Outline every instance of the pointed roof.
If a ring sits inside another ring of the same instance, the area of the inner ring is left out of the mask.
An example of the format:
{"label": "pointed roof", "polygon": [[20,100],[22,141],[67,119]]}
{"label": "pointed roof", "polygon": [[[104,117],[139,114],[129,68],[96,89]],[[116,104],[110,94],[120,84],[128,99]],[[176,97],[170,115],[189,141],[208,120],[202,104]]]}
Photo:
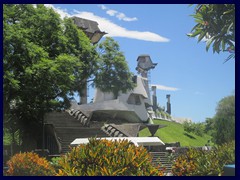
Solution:
{"label": "pointed roof", "polygon": [[107,34],[107,33],[100,31],[99,26],[98,28],[98,23],[95,21],[90,20],[82,18],[76,17],[72,17],[73,20],[76,25],[85,32],[85,33],[89,38],[93,44],[97,43],[102,37],[103,35]]}
{"label": "pointed roof", "polygon": [[148,71],[148,70],[153,69],[154,69],[157,64],[158,63],[153,63],[149,55],[145,54],[138,56],[137,60],[138,62],[137,69],[141,68],[140,69]]}

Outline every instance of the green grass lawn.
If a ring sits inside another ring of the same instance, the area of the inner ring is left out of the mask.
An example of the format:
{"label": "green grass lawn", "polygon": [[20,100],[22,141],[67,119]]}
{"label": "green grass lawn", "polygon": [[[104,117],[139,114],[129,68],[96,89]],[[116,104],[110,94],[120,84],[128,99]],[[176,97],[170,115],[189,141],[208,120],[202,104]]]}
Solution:
{"label": "green grass lawn", "polygon": [[[208,142],[206,141],[211,140],[211,136],[210,136],[206,134],[202,137],[196,135],[192,133],[186,133],[183,128],[183,125],[175,122],[171,122],[162,120],[153,120],[154,124],[168,125],[166,127],[159,129],[158,130],[155,134],[154,136],[157,136],[165,143],[180,142],[180,145],[183,146],[203,146]],[[141,131],[140,130],[139,136],[142,137],[146,137],[151,136],[150,132],[149,132],[148,128],[146,128]]]}

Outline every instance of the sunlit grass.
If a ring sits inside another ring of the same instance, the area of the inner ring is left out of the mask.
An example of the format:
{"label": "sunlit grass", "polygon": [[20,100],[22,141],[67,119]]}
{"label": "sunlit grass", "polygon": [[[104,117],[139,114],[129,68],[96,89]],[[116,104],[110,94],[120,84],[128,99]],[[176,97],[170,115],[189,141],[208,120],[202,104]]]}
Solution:
{"label": "sunlit grass", "polygon": [[[192,133],[186,133],[184,130],[183,125],[175,122],[171,122],[162,120],[154,120],[155,125],[156,124],[167,125],[166,127],[159,129],[158,130],[155,134],[154,136],[157,136],[165,143],[180,142],[180,145],[183,146],[204,146],[206,143],[207,145],[208,140],[211,140],[211,136],[207,135],[208,134],[203,135],[203,137],[198,136]],[[146,128],[141,131],[140,130],[139,136],[143,137],[146,136],[151,136],[150,132],[149,132],[148,128]]]}

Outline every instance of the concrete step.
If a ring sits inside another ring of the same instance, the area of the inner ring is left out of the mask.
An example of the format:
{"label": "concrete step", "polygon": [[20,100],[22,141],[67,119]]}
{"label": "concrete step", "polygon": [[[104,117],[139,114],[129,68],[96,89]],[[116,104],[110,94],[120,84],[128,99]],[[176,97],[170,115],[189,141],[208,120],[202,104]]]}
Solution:
{"label": "concrete step", "polygon": [[173,162],[170,162],[168,158],[168,153],[166,152],[150,152],[150,153],[152,157],[152,164],[156,166],[160,165],[159,164],[164,167],[165,167],[167,172],[171,172]]}
{"label": "concrete step", "polygon": [[57,136],[60,140],[60,141],[62,148],[62,153],[66,152],[70,150],[69,147],[70,143],[74,141],[77,138],[81,138],[100,137],[109,137],[109,135],[104,132],[101,128],[103,124],[100,122],[95,123],[98,126],[94,126],[94,122],[92,123],[91,127],[85,127],[83,126],[90,122],[85,118],[87,118],[82,112],[78,111],[67,113],[69,112],[55,112],[49,113],[47,114],[45,120],[46,118],[47,123],[53,124]]}
{"label": "concrete step", "polygon": [[80,121],[75,118],[68,113],[66,112],[50,112],[52,113],[48,113],[45,118],[47,122],[48,123],[52,124],[56,127],[81,127],[83,126]]}

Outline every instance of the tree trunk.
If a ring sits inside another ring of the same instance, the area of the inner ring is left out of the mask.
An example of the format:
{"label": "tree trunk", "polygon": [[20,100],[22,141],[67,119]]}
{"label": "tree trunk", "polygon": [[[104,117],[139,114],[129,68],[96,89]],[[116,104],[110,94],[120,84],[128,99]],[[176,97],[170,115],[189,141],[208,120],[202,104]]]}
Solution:
{"label": "tree trunk", "polygon": [[85,79],[84,78],[83,83],[81,90],[79,90],[80,100],[80,104],[87,104],[87,79]]}

